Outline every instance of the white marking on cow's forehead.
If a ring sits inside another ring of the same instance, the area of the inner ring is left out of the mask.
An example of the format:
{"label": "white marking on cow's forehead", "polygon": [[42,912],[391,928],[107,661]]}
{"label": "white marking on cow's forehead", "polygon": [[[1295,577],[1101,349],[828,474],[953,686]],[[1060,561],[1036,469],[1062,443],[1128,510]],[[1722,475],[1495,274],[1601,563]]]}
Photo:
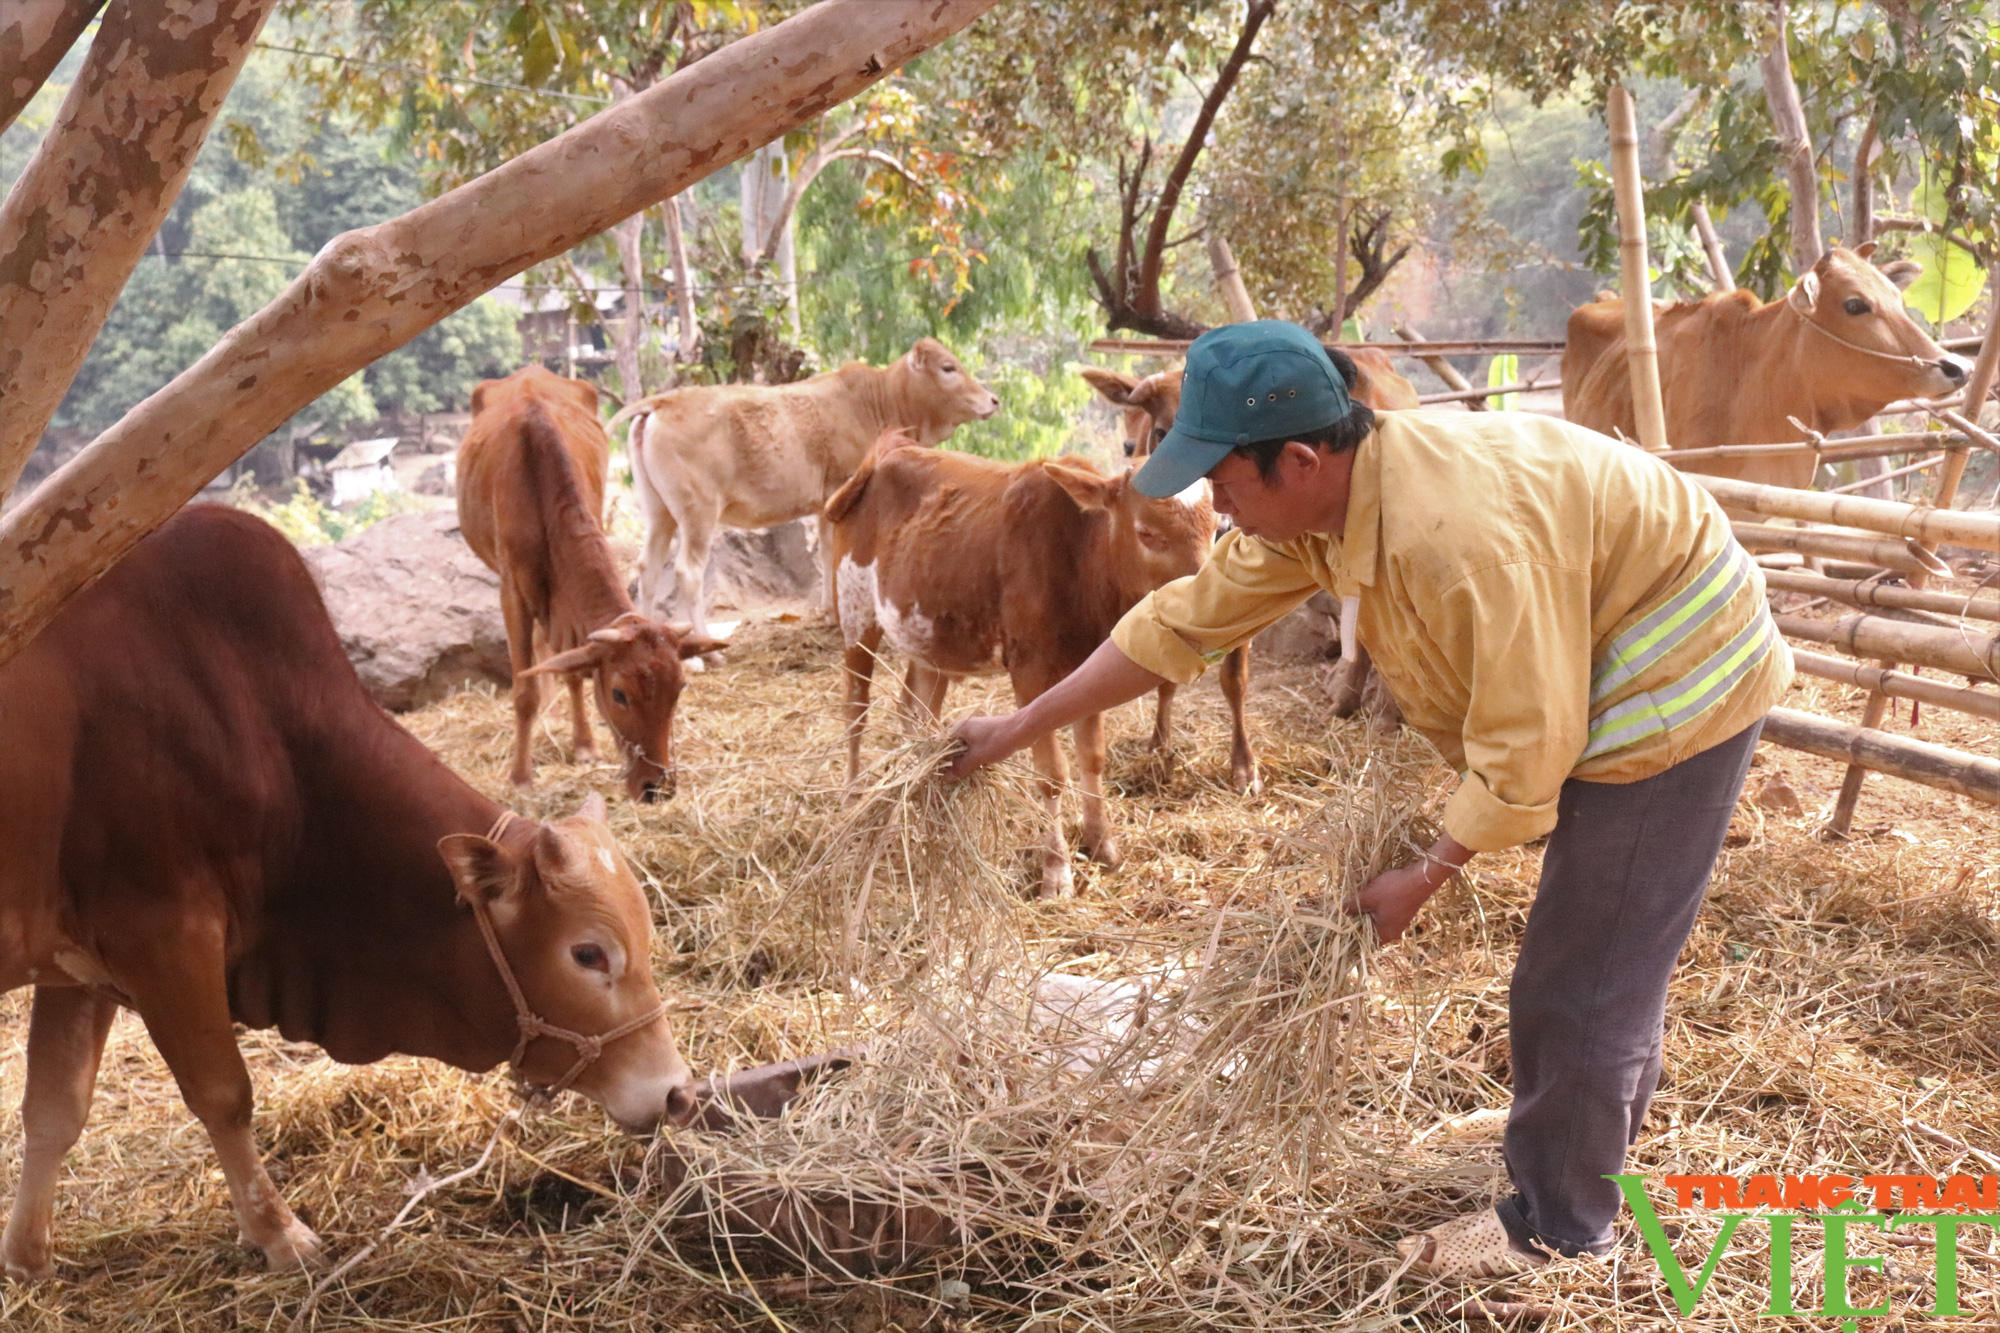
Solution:
{"label": "white marking on cow's forehead", "polygon": [[604,870],[608,873],[615,873],[616,867],[615,860],[608,849],[599,846],[597,850],[597,857]]}
{"label": "white marking on cow's forehead", "polygon": [[1204,477],[1198,479],[1173,497],[1183,505],[1192,509],[1203,503],[1210,501],[1211,497],[1208,480]]}

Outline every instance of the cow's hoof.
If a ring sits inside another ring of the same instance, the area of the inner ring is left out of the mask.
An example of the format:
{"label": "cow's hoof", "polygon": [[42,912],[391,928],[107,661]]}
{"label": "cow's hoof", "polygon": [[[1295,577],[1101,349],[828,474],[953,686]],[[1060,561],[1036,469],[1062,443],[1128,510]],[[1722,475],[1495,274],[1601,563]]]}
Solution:
{"label": "cow's hoof", "polygon": [[601,755],[594,745],[573,748],[572,755],[572,762],[577,765],[595,765],[601,762]]}
{"label": "cow's hoof", "polygon": [[1232,771],[1232,787],[1237,794],[1254,797],[1261,795],[1261,780],[1253,767],[1247,771],[1239,770]]}
{"label": "cow's hoof", "polygon": [[1122,854],[1114,839],[1106,838],[1087,850],[1091,860],[1109,870],[1116,870],[1122,865]]}
{"label": "cow's hoof", "polygon": [[322,1254],[321,1241],[311,1229],[295,1219],[288,1223],[277,1238],[261,1246],[271,1271],[290,1271],[310,1268],[317,1264]]}
{"label": "cow's hoof", "polygon": [[1045,868],[1038,896],[1044,900],[1062,899],[1073,896],[1074,889],[1072,872],[1066,861],[1059,866],[1050,866]]}
{"label": "cow's hoof", "polygon": [[684,674],[700,674],[707,670],[707,663],[705,658],[701,656],[695,656],[683,660],[682,667]]}
{"label": "cow's hoof", "polygon": [[31,1252],[27,1246],[9,1247],[0,1256],[0,1269],[9,1280],[22,1283],[50,1281],[57,1275],[51,1257],[46,1248],[42,1248],[39,1253]]}

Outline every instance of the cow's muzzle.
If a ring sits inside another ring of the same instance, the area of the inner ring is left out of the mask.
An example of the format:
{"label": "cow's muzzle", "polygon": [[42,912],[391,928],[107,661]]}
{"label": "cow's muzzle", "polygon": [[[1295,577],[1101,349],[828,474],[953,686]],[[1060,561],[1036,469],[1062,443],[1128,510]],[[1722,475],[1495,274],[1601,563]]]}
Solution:
{"label": "cow's muzzle", "polygon": [[1962,387],[1968,376],[1967,364],[1964,359],[1954,355],[1947,356],[1936,363],[1938,370],[1956,386]]}

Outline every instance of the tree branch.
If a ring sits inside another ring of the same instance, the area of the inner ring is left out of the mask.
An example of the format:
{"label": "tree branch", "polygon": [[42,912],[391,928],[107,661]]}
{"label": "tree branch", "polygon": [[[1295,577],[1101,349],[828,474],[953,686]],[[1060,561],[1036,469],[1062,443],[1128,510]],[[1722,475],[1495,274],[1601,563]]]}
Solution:
{"label": "tree branch", "polygon": [[1164,245],[1178,201],[1223,101],[1234,87],[1261,27],[1274,11],[1276,0],[1250,0],[1239,38],[1193,122],[1180,153],[1162,185],[1140,261],[1133,303],[1145,311],[1159,311],[1159,285],[1164,263]]}
{"label": "tree branch", "polygon": [[892,168],[912,184],[921,186],[921,181],[891,154],[872,148],[841,149],[830,151],[833,145],[844,141],[859,131],[858,127],[832,141],[803,164],[773,219],[772,225],[761,247],[757,263],[768,262],[776,253],[780,241],[807,187],[833,161],[852,159],[869,159]]}
{"label": "tree branch", "polygon": [[0,6],[0,51],[7,51],[12,65],[0,81],[0,132],[10,127],[103,6],[105,0],[37,0],[33,3]]}
{"label": "tree branch", "polygon": [[1823,250],[1819,219],[1819,183],[1815,157],[1797,86],[1792,72],[1787,44],[1789,20],[1787,0],[1773,0],[1775,23],[1771,44],[1760,60],[1767,105],[1785,165],[1791,195],[1789,256],[1795,276],[1810,272]]}

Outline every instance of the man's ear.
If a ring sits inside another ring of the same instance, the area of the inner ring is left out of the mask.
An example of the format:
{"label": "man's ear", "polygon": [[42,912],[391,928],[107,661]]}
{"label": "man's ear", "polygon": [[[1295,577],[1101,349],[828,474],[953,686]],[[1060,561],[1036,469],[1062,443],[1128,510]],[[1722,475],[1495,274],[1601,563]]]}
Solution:
{"label": "man's ear", "polygon": [[513,856],[498,843],[482,836],[469,834],[453,834],[442,838],[436,846],[450,871],[460,900],[468,903],[481,902],[496,910],[510,905],[519,895],[517,865]]}
{"label": "man's ear", "polygon": [[1107,509],[1114,481],[1078,464],[1057,459],[1045,461],[1042,465],[1046,475],[1063,489],[1080,511],[1085,513],[1100,512]]}

